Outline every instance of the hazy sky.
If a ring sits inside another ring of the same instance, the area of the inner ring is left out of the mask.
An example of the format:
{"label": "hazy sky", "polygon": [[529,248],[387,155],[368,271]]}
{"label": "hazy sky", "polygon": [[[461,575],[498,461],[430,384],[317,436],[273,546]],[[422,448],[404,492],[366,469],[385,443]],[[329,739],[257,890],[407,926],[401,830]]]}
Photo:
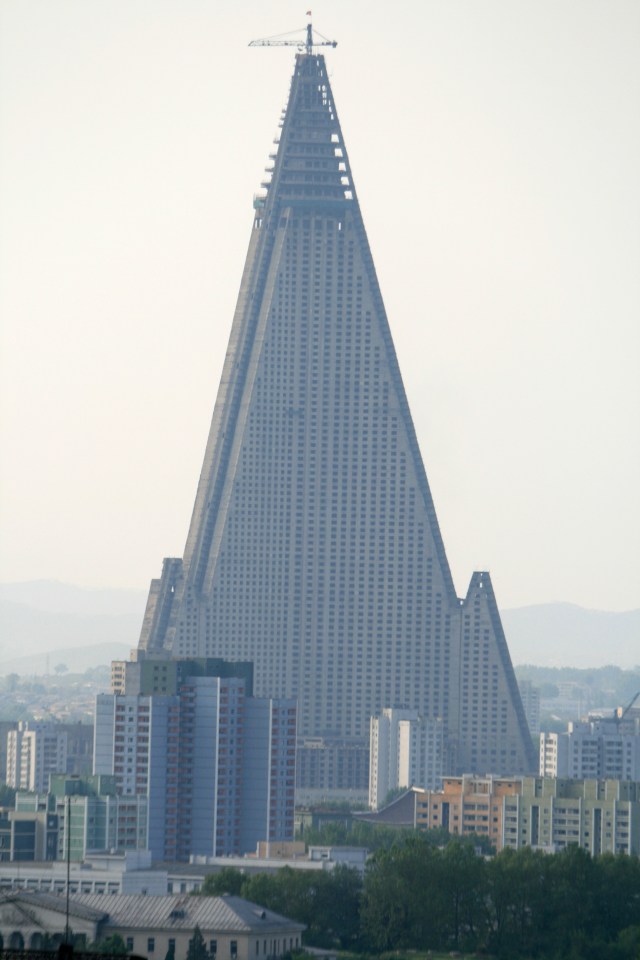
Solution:
{"label": "hazy sky", "polygon": [[[458,593],[464,595],[472,569],[489,569],[503,607],[562,600],[614,611],[640,606],[640,3],[636,0],[413,0],[397,3],[325,0],[314,8],[314,25],[340,45],[327,53],[331,82],[416,427]],[[182,553],[252,222],[252,206],[287,94],[294,50],[247,48],[249,40],[305,27],[305,5],[284,0],[0,0],[0,311],[2,323],[0,500],[2,507],[1,581],[52,578],[88,586],[145,588],[165,557]]]}

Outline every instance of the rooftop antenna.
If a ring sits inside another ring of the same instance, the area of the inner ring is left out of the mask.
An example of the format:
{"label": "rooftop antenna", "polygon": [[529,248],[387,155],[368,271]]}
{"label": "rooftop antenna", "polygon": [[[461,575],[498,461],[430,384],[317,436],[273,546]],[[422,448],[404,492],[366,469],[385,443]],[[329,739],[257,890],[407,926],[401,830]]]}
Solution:
{"label": "rooftop antenna", "polygon": [[[254,40],[249,43],[249,47],[288,46],[293,46],[305,51],[307,55],[312,55],[314,48],[326,46],[337,47],[337,41],[329,40],[317,31],[314,36],[311,19],[310,18],[305,28],[292,32]],[[304,34],[304,39],[301,38],[295,39],[295,34]],[[311,11],[309,10],[306,15],[311,18]]]}

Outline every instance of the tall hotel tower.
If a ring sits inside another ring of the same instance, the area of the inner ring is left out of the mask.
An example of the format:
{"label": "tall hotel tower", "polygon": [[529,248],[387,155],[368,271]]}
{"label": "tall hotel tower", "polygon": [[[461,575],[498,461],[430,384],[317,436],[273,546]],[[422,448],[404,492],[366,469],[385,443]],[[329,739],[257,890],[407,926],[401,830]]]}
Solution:
{"label": "tall hotel tower", "polygon": [[331,790],[354,787],[367,791],[369,717],[390,706],[417,709],[422,717],[443,719],[447,773],[480,772],[522,773],[535,770],[536,762],[489,575],[475,572],[464,600],[456,594],[398,365],[324,59],[310,43],[298,54],[266,194],[256,199],[251,237],[183,559],[165,559],[161,578],[152,582],[139,645],[141,656],[167,651],[174,657],[215,657],[253,661],[256,696],[298,697],[299,786]]}

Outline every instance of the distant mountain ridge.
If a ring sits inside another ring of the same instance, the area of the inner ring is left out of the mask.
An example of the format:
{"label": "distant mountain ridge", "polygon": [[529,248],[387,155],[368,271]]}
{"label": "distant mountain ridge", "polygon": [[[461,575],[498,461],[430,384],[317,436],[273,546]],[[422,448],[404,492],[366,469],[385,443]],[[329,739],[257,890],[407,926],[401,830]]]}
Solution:
{"label": "distant mountain ridge", "polygon": [[[0,584],[0,674],[11,672],[45,674],[47,655],[51,662],[68,662],[73,656],[78,666],[81,661],[84,669],[104,663],[115,657],[125,655],[137,644],[146,601],[146,592],[129,590],[92,590],[52,581],[42,580],[12,584]],[[87,654],[93,648],[94,655]]]}
{"label": "distant mountain ridge", "polygon": [[[52,665],[63,661],[73,669],[72,659],[78,668],[86,669],[128,654],[137,644],[147,596],[146,591],[109,589],[85,589],[55,581],[42,580],[0,585],[0,676],[12,672],[42,674],[47,670],[46,657]],[[504,610],[501,614],[513,663],[546,666],[598,667],[612,664],[628,669],[640,664],[640,609],[619,613],[586,609],[569,603],[551,603]]]}
{"label": "distant mountain ridge", "polygon": [[546,666],[600,667],[611,664],[628,669],[640,665],[640,609],[621,612],[611,612],[586,609],[570,603],[551,603],[500,611],[513,663]]}

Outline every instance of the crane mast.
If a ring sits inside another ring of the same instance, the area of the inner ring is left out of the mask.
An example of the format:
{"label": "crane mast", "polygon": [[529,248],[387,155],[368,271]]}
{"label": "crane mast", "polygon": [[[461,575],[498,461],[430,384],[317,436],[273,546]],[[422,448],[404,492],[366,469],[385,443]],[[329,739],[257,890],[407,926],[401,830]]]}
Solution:
{"label": "crane mast", "polygon": [[[335,48],[337,45],[337,41],[329,40],[318,32],[314,33],[311,21],[301,30],[292,32],[291,34],[282,34],[271,37],[253,40],[249,44],[250,47],[264,47],[287,46],[296,47],[301,49],[304,48],[308,56],[313,53],[314,48],[327,46]],[[304,39],[300,37],[295,40],[295,34],[303,33]]]}

